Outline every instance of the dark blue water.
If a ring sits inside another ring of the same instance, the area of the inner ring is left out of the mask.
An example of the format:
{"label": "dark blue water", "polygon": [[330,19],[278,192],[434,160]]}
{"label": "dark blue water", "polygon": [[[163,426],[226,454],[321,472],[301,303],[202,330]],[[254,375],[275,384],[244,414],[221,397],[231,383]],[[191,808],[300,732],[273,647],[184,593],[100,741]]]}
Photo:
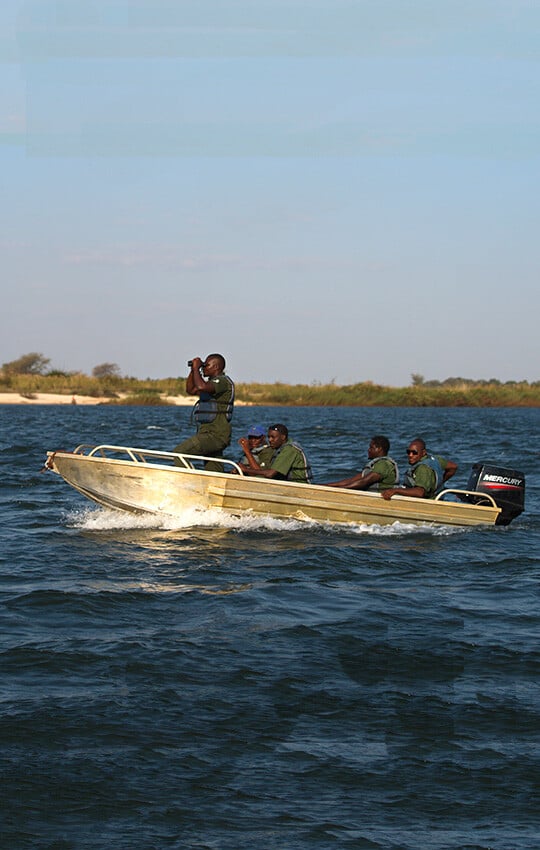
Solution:
{"label": "dark blue water", "polygon": [[539,480],[540,412],[536,410],[240,409],[235,418],[235,438],[252,422],[285,421],[310,455],[318,482],[361,468],[371,434],[387,433],[399,461],[410,438],[425,435],[431,448],[460,463],[455,485],[465,486],[471,462],[489,458],[527,472],[527,512],[507,528],[444,530],[318,526],[276,521],[218,520],[210,514],[194,529],[190,519],[165,528],[94,507],[50,472],[39,474],[47,449],[71,448],[84,441],[170,449],[189,432],[186,409],[3,406],[0,410],[2,757],[2,848],[115,849],[282,850],[481,848],[535,850],[540,846],[540,559]]}

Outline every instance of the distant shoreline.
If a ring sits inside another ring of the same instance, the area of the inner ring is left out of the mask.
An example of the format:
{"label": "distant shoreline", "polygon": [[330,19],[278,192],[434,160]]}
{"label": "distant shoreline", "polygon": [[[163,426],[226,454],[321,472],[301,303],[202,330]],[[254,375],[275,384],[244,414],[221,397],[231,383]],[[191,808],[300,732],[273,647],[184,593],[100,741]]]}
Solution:
{"label": "distant shoreline", "polygon": [[[385,388],[366,383],[351,387],[319,387],[276,384],[272,385],[237,385],[236,406],[301,407],[353,407],[362,408],[379,407],[398,408],[413,407],[482,408],[540,408],[540,386],[524,387],[468,387],[452,390],[441,388]],[[64,392],[40,392],[29,387],[0,393],[0,405],[21,405],[128,406],[193,406],[197,398],[175,393],[175,387],[135,387],[107,390],[107,394],[101,394],[105,388],[97,387],[95,394]]]}
{"label": "distant shoreline", "polygon": [[[0,393],[0,405],[6,404],[11,405],[79,405],[83,406],[96,405],[121,406],[125,398],[133,399],[133,395],[126,393],[118,393],[112,398],[108,396],[91,396],[76,394],[44,393],[30,393],[24,394],[13,392],[11,393]],[[196,401],[194,397],[177,395],[173,396],[164,395],[159,397],[164,405],[175,406],[193,406]],[[235,401],[238,406],[250,405],[249,402]],[[133,401],[128,403],[137,404]]]}
{"label": "distant shoreline", "polygon": [[[24,394],[15,392],[11,393],[0,393],[0,404],[41,405],[91,405],[110,404],[113,400],[119,402],[128,397],[127,393],[123,394],[119,394],[113,398],[105,396],[90,396],[75,394],[32,393]],[[194,404],[195,399],[184,396],[163,396],[162,400],[170,405],[183,406],[190,406]]]}

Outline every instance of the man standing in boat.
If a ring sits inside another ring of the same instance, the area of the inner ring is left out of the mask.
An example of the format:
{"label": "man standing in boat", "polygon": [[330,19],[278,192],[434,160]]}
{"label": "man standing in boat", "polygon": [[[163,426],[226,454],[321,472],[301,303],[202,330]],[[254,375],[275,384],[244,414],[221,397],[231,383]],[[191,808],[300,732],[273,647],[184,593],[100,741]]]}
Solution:
{"label": "man standing in boat", "polygon": [[[208,354],[204,362],[199,356],[188,362],[190,372],[186,381],[186,392],[190,395],[198,395],[199,399],[194,406],[192,416],[197,426],[197,433],[176,446],[174,451],[183,454],[201,455],[214,458],[223,458],[223,451],[231,442],[231,422],[233,413],[235,391],[233,382],[225,373],[225,359],[220,353]],[[204,468],[209,471],[223,472],[223,465],[216,461],[207,461]]]}
{"label": "man standing in boat", "polygon": [[404,475],[404,487],[387,489],[381,493],[384,499],[390,500],[395,495],[420,498],[433,499],[438,491],[446,481],[454,475],[458,468],[456,463],[437,455],[433,455],[427,452],[424,440],[417,438],[411,442],[407,450],[409,467]]}

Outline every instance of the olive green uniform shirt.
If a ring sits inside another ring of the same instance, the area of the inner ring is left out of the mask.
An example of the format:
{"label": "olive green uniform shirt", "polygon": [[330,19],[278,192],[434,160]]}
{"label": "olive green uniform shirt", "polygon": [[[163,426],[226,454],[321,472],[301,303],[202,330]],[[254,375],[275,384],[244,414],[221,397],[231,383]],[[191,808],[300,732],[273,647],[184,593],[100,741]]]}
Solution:
{"label": "olive green uniform shirt", "polygon": [[308,483],[308,476],[305,459],[303,453],[288,440],[282,447],[275,452],[271,460],[270,467],[275,470],[287,480],[304,482]]}
{"label": "olive green uniform shirt", "polygon": [[396,472],[394,464],[386,458],[380,458],[376,460],[371,469],[367,468],[364,473],[367,474],[374,472],[381,476],[381,480],[372,488],[380,491],[391,488],[396,487]]}
{"label": "olive green uniform shirt", "polygon": [[[265,445],[260,448],[251,451],[255,459],[261,468],[266,469],[270,468],[272,455],[273,455],[273,450],[269,445]],[[249,461],[246,455],[244,454],[240,462],[249,466]]]}
{"label": "olive green uniform shirt", "polygon": [[212,396],[218,407],[218,411],[215,418],[212,422],[199,424],[197,432],[199,435],[209,434],[218,439],[222,440],[224,445],[228,445],[230,442],[232,427],[226,416],[227,407],[232,399],[233,388],[229,379],[224,375],[219,375],[209,379],[208,383],[212,383],[216,389]]}
{"label": "olive green uniform shirt", "polygon": [[[412,475],[416,486],[424,488],[424,498],[433,499],[437,491],[437,477],[434,471],[427,464],[420,462],[418,466],[413,472]],[[437,455],[433,455],[439,463],[443,472],[446,468],[449,462],[444,458]]]}

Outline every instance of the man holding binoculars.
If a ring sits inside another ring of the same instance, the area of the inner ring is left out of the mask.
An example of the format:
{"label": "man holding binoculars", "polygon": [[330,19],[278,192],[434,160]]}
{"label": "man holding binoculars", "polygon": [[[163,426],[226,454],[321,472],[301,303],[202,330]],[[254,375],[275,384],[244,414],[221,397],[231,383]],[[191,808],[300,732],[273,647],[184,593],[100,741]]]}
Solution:
{"label": "man holding binoculars", "polygon": [[[213,353],[208,355],[203,363],[201,357],[196,357],[189,361],[190,372],[186,381],[186,392],[190,395],[198,395],[199,399],[194,406],[192,415],[197,425],[197,433],[176,446],[174,451],[181,454],[190,454],[219,458],[223,456],[223,450],[230,444],[231,434],[231,423],[234,406],[234,383],[224,372],[226,364],[222,354]],[[205,470],[223,472],[223,466],[219,462],[209,461],[205,463]]]}

